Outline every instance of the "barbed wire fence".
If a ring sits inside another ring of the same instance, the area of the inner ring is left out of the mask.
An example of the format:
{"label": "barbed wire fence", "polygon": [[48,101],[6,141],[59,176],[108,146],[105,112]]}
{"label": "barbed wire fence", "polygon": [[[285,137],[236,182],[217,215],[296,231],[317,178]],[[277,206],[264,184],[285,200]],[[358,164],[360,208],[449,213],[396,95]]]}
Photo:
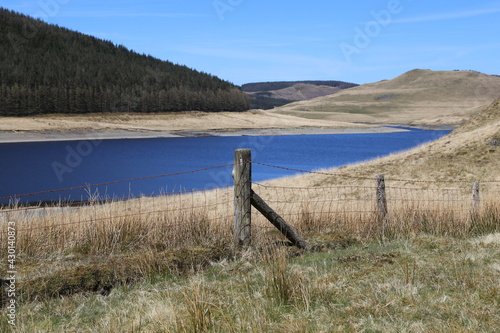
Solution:
{"label": "barbed wire fence", "polygon": [[[252,161],[252,163],[272,168],[284,169],[302,174],[315,174],[336,179],[343,178],[345,183],[351,181],[352,185],[329,185],[309,187],[274,185],[270,184],[253,183],[254,190],[272,206],[300,232],[312,232],[323,233],[328,231],[343,232],[359,235],[379,236],[414,235],[423,232],[436,234],[467,235],[472,231],[478,232],[500,229],[500,181],[490,180],[475,182],[460,180],[445,181],[386,178],[382,175],[371,177],[364,177],[336,172],[314,171],[294,169]],[[264,232],[271,232],[273,228],[261,222],[256,226]],[[382,189],[384,197],[378,197]],[[380,179],[383,183],[383,190],[380,186]]]}
{"label": "barbed wire fence", "polygon": [[[17,199],[25,199],[42,193],[61,192],[77,189],[90,189],[105,185],[168,177],[185,174],[238,166],[244,163],[288,170],[301,174],[317,174],[333,178],[341,176],[353,180],[352,184],[316,186],[287,186],[273,182],[250,182],[249,187],[259,196],[285,221],[300,234],[340,232],[363,236],[378,235],[381,231],[384,237],[402,234],[417,234],[421,232],[467,234],[481,218],[487,216],[490,224],[497,228],[499,216],[500,181],[486,180],[480,183],[483,188],[476,193],[469,181],[458,180],[442,182],[439,187],[430,188],[429,184],[440,183],[435,181],[385,178],[383,202],[386,208],[382,215],[376,177],[360,177],[333,172],[299,170],[248,160],[196,170],[39,192],[3,198],[14,202],[0,209],[0,220],[3,226],[14,220],[16,226],[18,251],[28,257],[49,257],[57,253],[75,253],[101,255],[125,251],[142,251],[205,245],[215,242],[231,242],[237,238],[238,229],[235,225],[235,187],[226,184],[201,190],[171,192],[145,196],[128,196],[116,198],[91,197],[85,202],[61,203],[55,206],[23,206],[15,203]],[[251,224],[248,228],[250,235],[247,245],[285,238],[255,208],[251,208]],[[8,232],[4,226],[0,231],[1,244],[7,244]]]}
{"label": "barbed wire fence", "polygon": [[[194,174],[229,167],[233,165],[221,165],[213,167],[176,173],[138,178],[45,191],[0,198],[0,200],[10,200],[11,204],[3,206],[0,210],[0,222],[5,228],[0,229],[0,241],[2,247],[6,246],[9,234],[7,224],[15,225],[17,255],[23,257],[49,258],[59,254],[70,253],[96,255],[107,255],[131,251],[153,251],[208,244],[225,239],[231,239],[233,214],[232,210],[233,200],[229,184],[198,190],[166,192],[149,195],[135,195],[107,198],[92,194],[93,189],[111,184],[128,183],[149,179],[167,178],[183,174]],[[18,202],[21,198],[28,201],[30,197],[48,193],[62,193],[76,189],[85,190],[90,194],[87,201],[72,201],[47,204],[24,205]],[[6,249],[1,255],[7,254]]]}

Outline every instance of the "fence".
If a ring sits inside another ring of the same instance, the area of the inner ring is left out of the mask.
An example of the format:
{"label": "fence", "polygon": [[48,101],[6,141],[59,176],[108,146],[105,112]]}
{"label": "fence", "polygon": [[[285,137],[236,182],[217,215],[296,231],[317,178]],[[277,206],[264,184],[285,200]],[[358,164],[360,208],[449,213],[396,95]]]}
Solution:
{"label": "fence", "polygon": [[[203,190],[160,194],[162,195],[116,198],[109,200],[94,198],[89,202],[53,207],[5,207],[0,210],[2,257],[7,253],[8,223],[15,224],[17,252],[28,257],[47,258],[57,253],[74,253],[104,255],[125,251],[147,251],[234,241],[239,247],[262,242],[288,240],[301,248],[307,245],[301,237],[311,233],[346,232],[362,236],[376,235],[386,237],[393,235],[426,232],[464,235],[480,225],[497,228],[500,191],[500,181],[487,181],[473,184],[466,181],[455,181],[433,187],[437,183],[408,180],[343,176],[353,181],[342,184],[315,186],[290,186],[280,182],[256,183],[251,180],[251,165],[256,164],[272,168],[283,168],[253,161],[249,150],[237,150],[235,154],[235,163],[215,167],[211,169],[233,166],[234,186],[226,185]],[[294,170],[298,173],[318,174],[335,180],[337,173]],[[128,182],[152,178],[167,177],[171,174],[125,180]],[[453,188],[441,186],[451,184]],[[194,173],[202,170],[183,172]]]}
{"label": "fence", "polygon": [[[500,229],[500,181],[471,182],[458,180],[444,182],[401,179],[389,179],[390,185],[387,187],[384,175],[368,178],[351,175],[342,175],[351,181],[352,185],[317,186],[311,187],[289,186],[253,183],[251,179],[251,164],[258,164],[273,168],[281,167],[252,161],[249,149],[235,152],[235,241],[241,245],[249,245],[253,237],[250,230],[259,229],[264,233],[273,230],[261,217],[252,213],[251,206],[262,212],[262,202],[267,202],[264,214],[293,244],[302,247],[307,246],[295,231],[304,232],[323,232],[331,230],[381,237],[414,234],[421,232],[444,234],[465,235],[471,232],[483,232]],[[300,173],[318,174],[332,178],[341,176],[337,173],[294,170]],[[256,221],[259,225],[255,228],[251,221]],[[451,184],[455,187],[449,188],[442,186]],[[486,185],[480,193],[480,184]],[[270,206],[276,209],[269,213]]]}
{"label": "fence", "polygon": [[[300,183],[305,177],[294,177],[262,183],[251,181],[252,164],[275,169],[283,167],[253,161],[249,150],[236,150],[234,164],[213,167],[209,170],[233,167],[234,184],[197,191],[187,191],[149,196],[106,198],[91,197],[90,201],[52,206],[20,206],[15,204],[0,208],[0,258],[4,264],[0,269],[1,283],[8,286],[10,300],[0,293],[0,308],[16,299],[10,291],[20,290],[21,299],[29,301],[38,297],[65,295],[85,291],[107,293],[114,285],[127,283],[173,269],[179,271],[196,269],[229,256],[241,247],[289,243],[301,248],[336,247],[346,234],[369,238],[402,237],[422,233],[462,236],[500,231],[500,181],[490,181],[472,184],[466,181],[454,181],[449,183],[416,181],[379,177],[365,178],[347,174],[294,170],[300,174],[311,174],[314,185]],[[126,182],[173,176],[161,175],[121,181]],[[208,169],[184,172],[194,174]],[[82,186],[91,189],[102,184]],[[32,193],[20,197],[29,197],[38,193]]]}

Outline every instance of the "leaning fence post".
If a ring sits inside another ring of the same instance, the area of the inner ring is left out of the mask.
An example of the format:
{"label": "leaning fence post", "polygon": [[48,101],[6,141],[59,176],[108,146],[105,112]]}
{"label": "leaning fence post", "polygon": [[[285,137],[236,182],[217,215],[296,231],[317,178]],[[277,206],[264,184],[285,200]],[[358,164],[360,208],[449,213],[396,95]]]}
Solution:
{"label": "leaning fence post", "polygon": [[[378,221],[380,227],[384,228],[388,210],[387,207],[387,203],[385,187],[385,176],[383,175],[378,175],[376,178],[376,195],[377,199]],[[383,231],[382,228],[381,231]]]}
{"label": "leaning fence post", "polygon": [[476,213],[477,213],[479,208],[480,202],[480,183],[478,182],[474,182],[472,188],[473,207],[473,212]]}
{"label": "leaning fence post", "polygon": [[267,205],[267,203],[254,192],[252,190],[252,205],[261,213],[294,245],[302,249],[307,249],[308,245],[295,231],[292,227],[285,222],[282,217],[275,212],[272,208]]}
{"label": "leaning fence post", "polygon": [[234,151],[234,168],[233,172],[234,184],[234,238],[235,244],[239,247],[248,247],[251,243],[251,163],[251,149],[239,149]]}

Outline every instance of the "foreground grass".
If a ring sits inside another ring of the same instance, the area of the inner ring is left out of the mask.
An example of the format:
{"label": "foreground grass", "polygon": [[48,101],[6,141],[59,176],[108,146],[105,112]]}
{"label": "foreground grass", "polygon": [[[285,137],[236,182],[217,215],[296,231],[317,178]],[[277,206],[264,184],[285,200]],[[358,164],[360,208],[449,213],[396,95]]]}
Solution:
{"label": "foreground grass", "polygon": [[[3,225],[15,220],[16,229],[16,269],[17,331],[24,332],[307,332],[350,331],[493,331],[499,324],[500,210],[495,192],[484,191],[480,207],[474,210],[468,194],[458,189],[424,190],[424,200],[418,200],[422,190],[392,188],[388,198],[391,206],[385,219],[380,219],[374,208],[373,187],[312,188],[305,191],[260,185],[255,188],[275,207],[310,245],[307,251],[288,247],[276,248],[276,244],[285,244],[285,238],[256,213],[253,220],[253,249],[242,253],[232,245],[231,191],[224,189],[220,191],[86,205],[77,209],[61,207],[4,209],[0,215]],[[12,330],[7,321],[6,298],[2,297],[1,332]],[[3,263],[7,263],[7,233],[0,233]],[[474,240],[484,235],[497,235],[487,242]],[[0,268],[0,275],[7,276],[6,265]]]}
{"label": "foreground grass", "polygon": [[[107,296],[83,293],[69,297],[51,298],[22,304],[18,309],[18,332],[333,332],[337,331],[396,332],[494,332],[500,327],[500,285],[500,233],[471,239],[423,235],[404,240],[377,242],[344,241],[301,254],[289,248],[267,248],[244,253],[236,259],[214,262],[206,271],[190,274],[162,273],[136,284],[117,286]],[[0,330],[7,332],[9,328],[3,315]]]}

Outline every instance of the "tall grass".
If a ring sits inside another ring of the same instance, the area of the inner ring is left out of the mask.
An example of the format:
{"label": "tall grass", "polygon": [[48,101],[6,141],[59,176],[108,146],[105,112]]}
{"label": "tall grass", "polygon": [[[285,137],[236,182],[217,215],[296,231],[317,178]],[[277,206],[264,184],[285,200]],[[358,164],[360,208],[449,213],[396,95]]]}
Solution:
{"label": "tall grass", "polygon": [[[497,234],[495,240],[484,237],[468,240],[445,237],[420,235],[409,240],[389,241],[385,243],[367,241],[344,248],[295,256],[293,250],[274,246],[250,250],[237,260],[218,262],[203,273],[184,277],[168,276],[132,285],[117,286],[108,297],[87,294],[23,304],[19,310],[22,315],[19,325],[20,331],[33,332],[212,332],[357,332],[361,331],[402,332],[496,332],[500,321],[498,313],[498,273],[499,240]],[[7,332],[8,327],[0,322],[0,328]]]}
{"label": "tall grass", "polygon": [[[89,205],[77,208],[61,207],[25,209],[19,207],[0,211],[0,220],[4,226],[10,221],[15,221],[17,230],[16,248],[19,268],[19,289],[25,300],[29,300],[90,291],[105,294],[117,286],[150,279],[160,274],[171,272],[184,274],[197,271],[219,260],[233,257],[236,253],[232,243],[232,193],[229,189],[178,196],[169,196],[161,198],[148,198]],[[388,198],[389,210],[386,220],[380,225],[374,199],[374,188],[343,187],[336,189],[311,189],[306,192],[288,188],[275,188],[267,191],[261,190],[266,201],[311,244],[313,250],[350,246],[353,239],[376,240],[406,239],[424,234],[438,236],[467,237],[500,231],[500,206],[498,197],[485,195],[480,208],[473,210],[468,192],[450,194],[436,190],[424,192],[425,200],[419,197],[418,189],[391,192]],[[286,261],[279,252],[262,257],[268,271],[265,275],[268,295],[272,295],[281,304],[308,304],[306,286],[299,275],[293,275],[286,266]],[[254,211],[253,226],[253,245],[258,248],[285,241],[282,235]],[[7,233],[1,231],[2,260],[6,260]],[[193,302],[191,311],[195,317],[200,317]],[[211,321],[201,316],[201,322]],[[0,273],[6,275],[5,265]]]}

